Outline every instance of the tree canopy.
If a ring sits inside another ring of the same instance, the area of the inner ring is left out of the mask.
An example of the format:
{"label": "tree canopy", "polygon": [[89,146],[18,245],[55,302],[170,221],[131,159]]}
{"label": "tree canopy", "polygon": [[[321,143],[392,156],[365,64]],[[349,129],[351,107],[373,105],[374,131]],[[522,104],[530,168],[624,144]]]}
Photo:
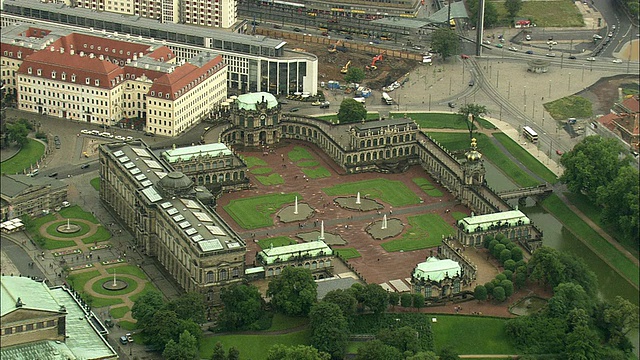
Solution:
{"label": "tree canopy", "polygon": [[318,351],[317,349],[311,346],[300,345],[292,346],[288,346],[281,344],[276,344],[269,348],[267,356],[267,360],[330,360],[331,356],[327,353]]}
{"label": "tree canopy", "polygon": [[27,127],[23,122],[17,122],[15,123],[6,125],[7,136],[4,138],[8,142],[14,142],[21,146],[25,146],[27,144],[28,140],[29,129]]}
{"label": "tree canopy", "polygon": [[434,31],[432,35],[432,40],[431,44],[432,48],[436,53],[440,54],[444,60],[450,56],[457,53],[461,44],[457,35],[452,29],[446,28],[440,28]]}
{"label": "tree canopy", "polygon": [[[485,7],[484,12],[484,26],[488,28],[494,25],[498,22],[498,13],[496,8],[493,2],[484,2]],[[478,0],[467,0],[467,6],[469,10],[469,24],[477,24],[479,9],[478,4]]]}
{"label": "tree canopy", "polygon": [[338,305],[334,303],[325,301],[314,304],[309,315],[312,332],[311,339],[311,344],[320,351],[328,353],[335,359],[342,359],[345,354],[349,334],[348,323]]}
{"label": "tree canopy", "polygon": [[363,104],[351,98],[347,98],[342,101],[337,115],[338,119],[341,124],[359,122],[366,118],[367,112]]}
{"label": "tree canopy", "polygon": [[603,222],[619,229],[623,238],[631,242],[637,249],[640,239],[639,225],[640,213],[640,193],[639,174],[638,170],[630,166],[624,166],[619,169],[617,176],[610,182],[601,186],[597,189],[597,204],[602,207],[601,218]]}
{"label": "tree canopy", "polygon": [[167,343],[165,349],[162,354],[164,359],[169,360],[198,360],[199,358],[198,343],[195,337],[190,334],[186,329],[182,334],[180,334],[179,340],[177,343],[172,339]]}
{"label": "tree canopy", "polygon": [[267,296],[271,297],[271,305],[278,311],[286,315],[295,316],[306,316],[309,312],[312,305],[316,302],[317,292],[317,286],[309,270],[301,267],[285,267],[282,272],[281,275],[270,281],[268,287]]}
{"label": "tree canopy", "polygon": [[221,299],[224,305],[223,309],[219,316],[218,320],[221,328],[226,330],[253,329],[259,329],[259,326],[255,323],[265,315],[264,302],[258,288],[252,285],[234,285],[227,288],[223,288],[221,294]]}
{"label": "tree canopy", "polygon": [[504,6],[508,13],[510,18],[514,18],[520,10],[522,7],[522,0],[507,0],[504,2]]}
{"label": "tree canopy", "polygon": [[357,67],[351,66],[347,71],[344,78],[346,82],[351,83],[360,83],[365,77],[365,73],[363,69],[359,67]]}

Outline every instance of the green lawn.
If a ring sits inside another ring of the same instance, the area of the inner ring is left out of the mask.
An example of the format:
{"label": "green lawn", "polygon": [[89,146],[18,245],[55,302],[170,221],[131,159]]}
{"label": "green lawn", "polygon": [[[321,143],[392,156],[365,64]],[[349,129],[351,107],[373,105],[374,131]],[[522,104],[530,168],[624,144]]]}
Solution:
{"label": "green lawn", "polygon": [[272,323],[270,328],[266,330],[267,332],[283,330],[293,328],[307,324],[308,324],[309,320],[307,317],[292,317],[284,315],[279,313],[275,313],[272,319]]}
{"label": "green lawn", "polygon": [[425,214],[421,215],[413,216],[408,217],[409,227],[400,239],[394,240],[380,244],[388,252],[403,251],[409,251],[434,247],[439,246],[443,236],[451,235],[456,233],[455,229],[438,215],[434,214]]}
{"label": "green lawn", "polygon": [[158,292],[159,290],[150,282],[146,282],[143,291],[130,297],[130,300],[134,302],[140,297],[149,292],[152,291]]}
{"label": "green lawn", "polygon": [[253,168],[249,171],[253,174],[256,175],[262,175],[271,173],[274,170],[270,167],[259,167],[257,168]]}
{"label": "green lawn", "polygon": [[139,268],[135,266],[129,265],[122,265],[118,266],[113,266],[106,268],[107,273],[112,274],[116,271],[116,276],[123,274],[133,275],[134,276],[144,280],[148,280],[146,274]]}
{"label": "green lawn", "polygon": [[575,194],[570,192],[566,192],[565,195],[579,210],[600,227],[604,229],[607,233],[613,237],[631,253],[637,258],[640,256],[637,243],[629,243],[628,241],[620,240],[622,237],[617,227],[603,224],[600,217],[601,215],[601,208],[594,204],[585,196],[581,194]]}
{"label": "green lawn", "polygon": [[117,319],[124,317],[130,310],[128,306],[120,306],[122,307],[118,307],[110,309],[110,314],[112,318]]}
{"label": "green lawn", "polygon": [[256,179],[262,184],[266,186],[276,185],[283,184],[284,180],[280,174],[275,173],[267,176],[256,176]]}
{"label": "green lawn", "polygon": [[326,178],[331,177],[331,172],[330,174],[329,170],[324,167],[320,166],[321,167],[313,168],[303,168],[302,171],[307,177],[311,179]]}
{"label": "green lawn", "polygon": [[[136,323],[130,322],[131,321],[122,320],[124,321],[119,321],[118,323],[122,329],[129,330],[135,330],[137,327]],[[135,335],[134,336],[135,338]]]}
{"label": "green lawn", "polygon": [[439,190],[431,183],[425,178],[415,178],[411,180],[417,185],[428,195],[432,197],[442,197],[443,193]]}
{"label": "green lawn", "polygon": [[593,250],[597,254],[606,261],[637,287],[640,281],[640,276],[639,269],[634,263],[621,253],[612,245],[604,239],[565,205],[560,198],[553,194],[542,202],[542,205],[570,230],[582,241],[589,245]]}
{"label": "green lawn", "polygon": [[359,191],[362,196],[367,196],[370,198],[378,199],[393,206],[404,206],[418,204],[421,199],[400,181],[392,181],[384,179],[373,179],[336,185],[330,188],[322,189],[328,196],[349,195],[355,196]]}
{"label": "green lawn", "polygon": [[579,118],[588,118],[593,115],[592,104],[589,100],[583,97],[573,95],[566,97],[544,104],[545,108],[555,120],[565,120],[570,117]]}
{"label": "green lawn", "polygon": [[428,316],[429,320],[435,317],[438,321],[435,323],[431,322],[431,328],[433,333],[436,351],[448,346],[453,348],[458,354],[518,354],[514,347],[509,341],[505,331],[505,327],[506,319],[468,316],[464,316],[433,314]]}
{"label": "green lawn", "polygon": [[[442,129],[452,129],[467,130],[468,122],[465,117],[459,114],[445,113],[412,113],[407,115],[416,122],[421,128]],[[404,116],[404,113],[392,112],[391,115],[395,117],[399,117]]]}
{"label": "green lawn", "polygon": [[113,291],[104,289],[102,286],[105,281],[112,281],[112,277],[107,277],[99,280],[94,283],[92,287],[92,290],[97,293],[103,295],[111,296],[112,295],[125,295],[130,293],[137,289],[138,284],[135,280],[130,278],[126,276],[119,276],[117,273],[116,276],[117,280],[124,281],[129,285],[127,287],[121,290],[115,290]]}
{"label": "green lawn", "polygon": [[58,226],[62,225],[66,226],[68,221],[59,221],[48,226],[46,229],[47,234],[53,236],[63,238],[74,238],[88,233],[89,229],[89,225],[79,222],[74,222],[70,221],[70,224],[76,225],[80,227],[79,231],[75,233],[62,233],[57,231]]}
{"label": "green lawn", "polygon": [[299,146],[295,146],[293,150],[289,151],[287,155],[289,160],[296,162],[303,160],[313,160],[314,158],[312,154],[307,150],[304,148]]}
{"label": "green lawn", "polygon": [[219,341],[227,352],[230,347],[234,347],[240,351],[240,360],[266,360],[268,349],[275,344],[283,344],[287,346],[302,345],[309,345],[311,330],[307,329],[302,331],[280,335],[222,335],[207,337],[202,340],[200,344],[200,358],[211,358],[215,344]]}
{"label": "green lawn", "polygon": [[301,195],[297,193],[290,193],[288,194],[272,194],[232,200],[228,205],[224,206],[224,210],[244,229],[253,229],[271,226],[273,225],[272,215],[276,212],[281,209],[284,204],[289,204],[294,202],[297,195],[299,202],[303,199]]}
{"label": "green lawn", "polygon": [[73,219],[74,218],[86,220],[91,222],[95,224],[101,223],[89,212],[85,211],[77,205],[64,208],[59,211],[59,214],[64,218],[69,218]]}
{"label": "green lawn", "polygon": [[9,159],[0,163],[0,172],[7,175],[21,173],[26,169],[28,170],[32,164],[35,165],[39,159],[43,156],[45,148],[43,144],[33,139],[28,139],[28,142],[16,155]]}
{"label": "green lawn", "polygon": [[44,244],[40,246],[45,249],[48,250],[54,250],[59,249],[76,246],[76,245],[75,241],[69,240],[70,241],[53,240],[46,238],[42,237],[39,235],[33,237],[37,237],[41,239],[43,239]]}
{"label": "green lawn", "polygon": [[294,244],[298,243],[295,240],[285,236],[280,236],[278,237],[274,237],[261,240],[258,241],[258,245],[259,245],[261,249],[266,249],[272,247],[270,246],[277,247]]}
{"label": "green lawn", "polygon": [[84,285],[91,279],[100,276],[99,270],[94,270],[86,272],[78,273],[72,273],[68,276],[67,281],[75,290],[80,292],[84,292]]}
{"label": "green lawn", "polygon": [[267,164],[265,161],[259,158],[251,156],[250,156],[243,158],[243,159],[247,165],[248,168],[251,168],[257,166],[266,166]]}
{"label": "green lawn", "polygon": [[87,244],[91,244],[93,243],[106,241],[110,239],[112,235],[111,234],[108,229],[104,228],[103,226],[99,226],[94,234],[86,238],[82,239],[83,243]]}
{"label": "green lawn", "polygon": [[457,221],[462,219],[468,217],[469,215],[465,213],[459,212],[453,211],[455,212],[451,212],[451,216]]}
{"label": "green lawn", "polygon": [[361,255],[355,248],[337,248],[332,250],[335,252],[333,253],[341,257],[346,260],[353,258],[357,258],[362,256]]}
{"label": "green lawn", "polygon": [[538,160],[507,135],[503,133],[495,133],[494,137],[515,157],[528,169],[549,183],[552,184],[556,183],[558,180],[555,174]]}
{"label": "green lawn", "polygon": [[482,128],[490,130],[497,130],[498,128],[489,121],[485,119],[481,118],[477,118],[476,121]]}
{"label": "green lawn", "polygon": [[101,178],[97,177],[90,180],[90,183],[95,190],[98,191],[100,190],[100,179]]}
{"label": "green lawn", "polygon": [[[494,145],[486,135],[479,133],[474,135],[478,142],[478,150],[483,154],[484,158],[490,161],[516,183],[520,186],[525,187],[534,186],[541,183],[528,174],[514,163],[503,153],[501,149]],[[428,135],[437,141],[444,147],[452,151],[467,150],[470,145],[468,134],[456,133],[446,133],[430,132]],[[529,162],[532,160],[520,160]]]}
{"label": "green lawn", "polygon": [[315,167],[320,165],[320,163],[318,161],[314,160],[307,160],[303,161],[300,161],[296,163],[297,166],[302,167]]}
{"label": "green lawn", "polygon": [[[584,22],[582,16],[573,2],[567,1],[523,1],[521,10],[517,14],[516,18],[530,18],[539,27],[580,27],[584,26]],[[503,22],[509,20],[506,10],[504,7],[504,1],[493,1],[498,14],[498,18]]]}
{"label": "green lawn", "polygon": [[123,300],[119,298],[105,298],[97,297],[93,296],[93,301],[91,305],[92,307],[97,308],[116,305],[124,303],[123,302]]}

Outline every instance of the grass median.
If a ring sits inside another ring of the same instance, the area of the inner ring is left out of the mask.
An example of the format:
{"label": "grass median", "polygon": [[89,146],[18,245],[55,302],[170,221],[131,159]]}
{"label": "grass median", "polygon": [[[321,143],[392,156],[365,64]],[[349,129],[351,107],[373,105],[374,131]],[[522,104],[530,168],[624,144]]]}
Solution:
{"label": "grass median", "polygon": [[0,170],[3,175],[8,175],[22,173],[25,169],[29,169],[31,165],[35,165],[40,158],[44,155],[45,147],[43,144],[33,139],[28,139],[27,144],[14,156],[7,160],[0,163]]}

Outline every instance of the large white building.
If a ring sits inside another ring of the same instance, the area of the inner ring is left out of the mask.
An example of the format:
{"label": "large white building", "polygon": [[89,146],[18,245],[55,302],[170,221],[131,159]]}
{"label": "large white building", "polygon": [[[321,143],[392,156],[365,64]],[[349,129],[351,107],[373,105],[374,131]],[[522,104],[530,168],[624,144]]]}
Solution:
{"label": "large white building", "polygon": [[188,61],[177,62],[174,53],[166,46],[159,44],[125,41],[100,34],[89,34],[51,27],[42,28],[26,25],[14,25],[3,31],[0,47],[2,68],[2,80],[9,91],[17,91],[17,105],[20,110],[104,125],[113,125],[123,119],[137,119],[146,131],[167,136],[176,136],[197,123],[226,99],[227,69],[221,56],[207,51],[200,53]]}
{"label": "large white building", "polygon": [[140,41],[144,39],[153,43],[161,43],[173,51],[178,60],[190,59],[205,50],[211,50],[222,56],[224,63],[228,65],[227,80],[227,89],[238,94],[263,91],[281,95],[291,94],[295,92],[308,92],[314,96],[318,89],[318,58],[314,54],[287,50],[285,41],[269,38],[264,36],[235,33],[228,30],[170,23],[163,23],[133,15],[125,15],[106,12],[98,12],[87,9],[69,7],[62,4],[45,3],[29,0],[4,0],[0,17],[0,24],[3,28],[3,32],[15,23],[25,23],[32,24],[36,27],[50,27],[54,23],[73,32],[87,32],[98,33],[125,41]]}

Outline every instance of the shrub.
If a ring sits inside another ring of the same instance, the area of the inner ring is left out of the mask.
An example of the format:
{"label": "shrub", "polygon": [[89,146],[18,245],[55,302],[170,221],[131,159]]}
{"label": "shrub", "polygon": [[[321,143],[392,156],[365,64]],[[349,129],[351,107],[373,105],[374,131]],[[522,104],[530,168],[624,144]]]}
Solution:
{"label": "shrub", "polygon": [[412,295],[409,293],[404,293],[403,295],[402,293],[400,300],[401,306],[407,308],[407,307],[411,307],[412,303]]}
{"label": "shrub", "polygon": [[505,249],[501,251],[499,255],[500,255],[499,259],[501,263],[504,263],[506,261],[511,259],[511,251],[507,249]]}
{"label": "shrub", "polygon": [[508,259],[510,260],[505,261],[503,265],[506,270],[508,270],[512,271],[512,272],[516,270],[516,262],[512,259]]}
{"label": "shrub", "polygon": [[478,300],[483,301],[481,300],[486,300],[488,296],[487,289],[485,286],[481,285],[477,285],[474,290],[474,297]]}
{"label": "shrub", "polygon": [[493,290],[493,297],[496,301],[501,302],[502,302],[507,299],[506,298],[505,290],[504,288],[500,286],[496,286]]}
{"label": "shrub", "polygon": [[507,280],[511,280],[513,276],[513,272],[510,270],[506,270],[501,274],[505,275],[505,276]]}

